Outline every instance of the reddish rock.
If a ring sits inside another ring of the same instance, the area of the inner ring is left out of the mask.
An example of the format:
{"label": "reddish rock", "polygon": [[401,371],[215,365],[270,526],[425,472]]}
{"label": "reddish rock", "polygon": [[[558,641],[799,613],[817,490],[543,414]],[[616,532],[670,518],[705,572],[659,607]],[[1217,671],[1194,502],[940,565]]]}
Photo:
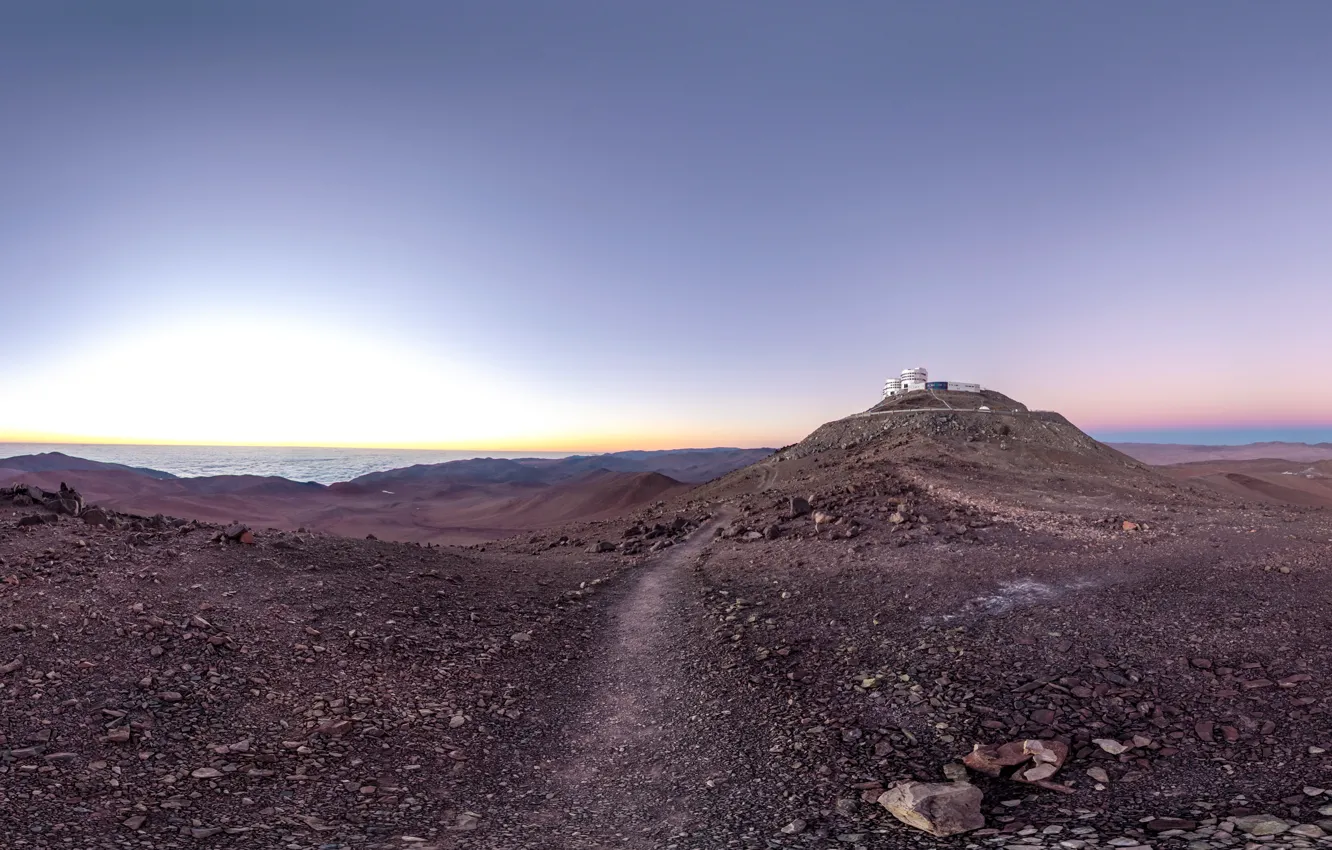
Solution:
{"label": "reddish rock", "polygon": [[1211,721],[1200,721],[1195,724],[1194,730],[1198,738],[1204,741],[1214,741],[1214,723]]}

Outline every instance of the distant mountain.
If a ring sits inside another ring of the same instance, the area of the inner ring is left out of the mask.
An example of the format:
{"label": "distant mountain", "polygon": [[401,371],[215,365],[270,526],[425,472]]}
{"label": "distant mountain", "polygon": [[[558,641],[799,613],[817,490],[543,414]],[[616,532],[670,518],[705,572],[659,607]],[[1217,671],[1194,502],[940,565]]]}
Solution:
{"label": "distant mountain", "polygon": [[433,464],[423,464],[371,473],[354,478],[346,484],[362,486],[372,485],[381,486],[420,482],[501,483],[543,483],[562,476],[551,476],[541,469],[520,461],[498,458],[477,458]]}
{"label": "distant mountain", "polygon": [[1229,446],[1138,443],[1109,443],[1112,447],[1142,462],[1158,466],[1205,461],[1238,461],[1268,459],[1275,459],[1309,463],[1332,459],[1332,444],[1327,442],[1315,444],[1273,441]]}
{"label": "distant mountain", "polygon": [[702,483],[765,459],[775,451],[770,448],[745,449],[726,447],[721,448],[644,451],[638,450],[594,455],[569,457],[556,462],[558,466],[572,474],[601,469],[620,472],[657,472],[681,482]]}
{"label": "distant mountain", "polygon": [[561,524],[610,518],[692,489],[697,484],[770,456],[772,450],[723,448],[621,453],[553,459],[536,458],[518,459],[477,458],[377,472],[335,484],[302,483],[275,476],[225,475],[178,477],[154,470],[85,460],[56,452],[0,460],[0,487],[16,480],[53,490],[63,481],[78,489],[88,502],[121,511],[146,515],[161,513],[218,522],[242,521],[259,527],[306,528],[359,537],[371,534],[385,540],[445,543],[474,543]]}
{"label": "distant mountain", "polygon": [[94,461],[67,455],[61,452],[47,452],[45,453],[23,455],[0,459],[0,468],[29,472],[80,471],[104,471],[115,470],[133,472],[160,480],[176,479],[178,477],[167,472],[146,468]]}
{"label": "distant mountain", "polygon": [[535,458],[505,459],[482,458],[414,466],[362,475],[346,483],[350,486],[388,487],[424,483],[508,483],[547,484],[576,478],[600,471],[631,473],[657,473],[683,483],[702,483],[761,460],[772,454],[772,449],[715,448],[650,451],[631,451],[554,459]]}

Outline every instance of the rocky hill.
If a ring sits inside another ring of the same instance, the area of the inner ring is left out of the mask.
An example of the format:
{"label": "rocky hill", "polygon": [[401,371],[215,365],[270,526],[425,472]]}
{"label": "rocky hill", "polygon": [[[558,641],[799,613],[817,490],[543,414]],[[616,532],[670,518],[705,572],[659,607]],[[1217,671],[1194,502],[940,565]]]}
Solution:
{"label": "rocky hill", "polygon": [[[733,499],[753,490],[771,494],[769,510],[778,511],[782,499],[794,496],[881,492],[904,486],[948,504],[1045,525],[1079,525],[1115,512],[1144,511],[1178,500],[1215,499],[1206,488],[1186,486],[1088,436],[1057,412],[1029,411],[1025,405],[991,391],[981,397],[995,406],[988,411],[978,410],[977,393],[913,393],[821,426],[797,444],[783,448],[765,460],[701,487],[697,498]],[[941,400],[952,403],[951,409],[938,406]]]}

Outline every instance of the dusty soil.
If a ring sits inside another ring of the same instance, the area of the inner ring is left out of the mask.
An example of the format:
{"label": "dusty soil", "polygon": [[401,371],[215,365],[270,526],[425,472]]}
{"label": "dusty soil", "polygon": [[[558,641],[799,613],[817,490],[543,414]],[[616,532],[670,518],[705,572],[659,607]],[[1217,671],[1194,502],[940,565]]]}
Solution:
{"label": "dusty soil", "polygon": [[1332,509],[1332,459],[1312,463],[1270,459],[1268,460],[1204,461],[1160,467],[1162,474],[1177,480],[1204,485],[1243,500],[1273,504]]}
{"label": "dusty soil", "polygon": [[[212,542],[214,527],[132,522],[110,531],[69,519],[18,528],[19,508],[0,524],[0,670],[0,745],[0,832],[11,847],[341,847],[636,848],[1015,846],[1079,850],[1105,846],[1317,846],[1330,820],[1332,635],[1332,524],[1321,510],[1248,504],[1191,483],[1172,481],[1051,418],[944,413],[881,417],[910,424],[833,423],[770,460],[614,520],[549,529],[459,551],[261,530],[253,547]],[[986,830],[934,840],[892,819],[873,798],[898,779],[943,780],[943,766],[982,744],[1030,737],[1063,740],[1072,754],[1055,778],[1069,794],[979,776]],[[1232,819],[1256,811],[1280,817],[1301,831],[1255,842]],[[1182,817],[1183,825],[1160,834],[1145,818]],[[791,518],[791,496],[808,497],[812,513]]]}

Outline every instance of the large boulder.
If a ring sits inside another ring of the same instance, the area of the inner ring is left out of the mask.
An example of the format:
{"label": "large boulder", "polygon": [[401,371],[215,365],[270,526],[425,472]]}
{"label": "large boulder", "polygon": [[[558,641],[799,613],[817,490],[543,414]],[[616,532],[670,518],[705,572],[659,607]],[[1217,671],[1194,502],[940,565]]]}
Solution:
{"label": "large boulder", "polygon": [[808,499],[798,496],[792,496],[790,499],[790,517],[793,519],[810,513],[812,509],[811,505]]}
{"label": "large boulder", "polygon": [[945,837],[970,831],[984,827],[985,823],[981,810],[982,794],[979,788],[965,782],[943,783],[926,783],[911,781],[898,784],[878,797],[878,802],[900,821],[937,837]]}
{"label": "large boulder", "polygon": [[1284,820],[1268,814],[1255,814],[1233,818],[1235,826],[1246,834],[1257,837],[1282,834],[1290,829],[1290,824]]}
{"label": "large boulder", "polygon": [[48,507],[57,512],[77,517],[82,513],[84,506],[84,501],[78,491],[61,482],[59,491],[53,500],[48,501]]}
{"label": "large boulder", "polygon": [[84,522],[90,525],[105,526],[109,525],[109,516],[105,510],[97,506],[93,506],[84,509],[81,516]]}

